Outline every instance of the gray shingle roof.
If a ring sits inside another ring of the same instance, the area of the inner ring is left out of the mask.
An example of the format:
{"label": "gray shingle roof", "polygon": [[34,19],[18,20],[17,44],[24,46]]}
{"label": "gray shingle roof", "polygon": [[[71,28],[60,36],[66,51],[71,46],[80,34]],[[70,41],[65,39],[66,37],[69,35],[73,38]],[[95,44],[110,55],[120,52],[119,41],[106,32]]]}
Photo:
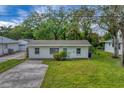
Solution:
{"label": "gray shingle roof", "polygon": [[28,46],[91,46],[91,44],[86,40],[33,40],[29,42]]}
{"label": "gray shingle roof", "polygon": [[18,41],[4,37],[0,36],[0,43],[18,43]]}
{"label": "gray shingle roof", "polygon": [[[113,42],[112,38],[111,40],[103,41],[106,43],[112,43]],[[122,43],[122,39],[118,39],[119,43]]]}

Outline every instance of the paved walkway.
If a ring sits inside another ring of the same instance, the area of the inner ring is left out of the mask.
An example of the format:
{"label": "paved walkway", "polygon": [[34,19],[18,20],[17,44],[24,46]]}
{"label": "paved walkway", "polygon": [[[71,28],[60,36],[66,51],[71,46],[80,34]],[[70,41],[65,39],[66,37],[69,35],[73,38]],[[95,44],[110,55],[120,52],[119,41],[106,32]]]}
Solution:
{"label": "paved walkway", "polygon": [[1,57],[0,58],[0,62],[1,62],[11,59],[24,59],[25,57],[25,52],[18,52],[20,53],[11,54],[13,55],[8,55]]}
{"label": "paved walkway", "polygon": [[19,65],[18,65],[15,67],[1,74],[0,75],[0,88],[39,88],[41,84],[41,83],[43,80],[48,67],[47,65],[43,64],[41,64],[41,61],[37,60],[27,60],[27,61]]}

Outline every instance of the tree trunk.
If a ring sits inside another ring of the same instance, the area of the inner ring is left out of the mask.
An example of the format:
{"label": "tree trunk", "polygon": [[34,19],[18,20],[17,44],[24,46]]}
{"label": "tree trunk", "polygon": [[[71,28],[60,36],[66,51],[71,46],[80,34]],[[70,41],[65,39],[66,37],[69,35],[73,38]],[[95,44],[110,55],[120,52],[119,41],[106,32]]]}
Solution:
{"label": "tree trunk", "polygon": [[63,38],[65,41],[66,39],[66,35],[64,31]]}
{"label": "tree trunk", "polygon": [[54,39],[57,40],[58,40],[58,37],[56,32],[54,32]]}
{"label": "tree trunk", "polygon": [[119,56],[119,43],[118,39],[117,34],[113,37],[114,48],[114,52],[113,56],[114,58],[118,58]]}
{"label": "tree trunk", "polygon": [[124,30],[121,29],[122,35],[122,66],[124,66]]}
{"label": "tree trunk", "polygon": [[55,40],[58,40],[57,35],[55,35]]}

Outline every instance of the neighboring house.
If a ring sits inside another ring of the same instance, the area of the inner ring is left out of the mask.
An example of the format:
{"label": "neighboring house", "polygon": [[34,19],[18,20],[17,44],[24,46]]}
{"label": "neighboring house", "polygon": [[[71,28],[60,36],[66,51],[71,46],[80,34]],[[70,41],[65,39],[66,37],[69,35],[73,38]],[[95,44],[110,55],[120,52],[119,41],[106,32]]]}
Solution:
{"label": "neighboring house", "polygon": [[[114,51],[113,40],[107,40],[109,41],[105,41],[104,51],[105,50],[107,52],[114,53]],[[119,55],[123,54],[122,53],[122,42],[123,41],[119,40],[119,46],[118,47],[119,51]]]}
{"label": "neighboring house", "polygon": [[19,44],[18,42],[19,46],[19,50],[22,51],[26,51],[27,46],[28,42],[29,41],[23,40],[18,40]]}
{"label": "neighboring house", "polygon": [[49,58],[53,58],[53,54],[56,52],[63,51],[67,52],[67,58],[88,58],[89,47],[91,46],[89,42],[86,40],[33,40],[29,42],[28,47],[28,53],[27,53],[29,58],[32,59],[42,59]]}
{"label": "neighboring house", "polygon": [[[104,51],[112,53],[114,53],[114,49],[113,40],[112,39],[110,40],[104,41],[105,45],[104,47]],[[122,53],[122,40],[121,33],[119,31],[118,36],[119,46],[118,47],[119,51],[119,55],[123,54]]]}
{"label": "neighboring house", "polygon": [[0,56],[14,52],[20,51],[19,50],[18,41],[4,37],[0,36]]}

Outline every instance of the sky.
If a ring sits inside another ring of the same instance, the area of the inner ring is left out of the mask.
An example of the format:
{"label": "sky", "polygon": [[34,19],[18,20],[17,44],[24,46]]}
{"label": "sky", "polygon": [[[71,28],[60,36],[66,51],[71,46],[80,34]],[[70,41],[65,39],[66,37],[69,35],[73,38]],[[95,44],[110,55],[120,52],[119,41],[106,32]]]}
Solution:
{"label": "sky", "polygon": [[[8,26],[10,25],[14,26],[18,25],[24,21],[31,13],[35,11],[38,12],[44,12],[46,11],[46,7],[48,6],[42,5],[10,5],[6,6],[4,5],[0,5],[0,26]],[[75,5],[72,5],[68,6],[63,6],[66,8],[78,8],[81,6]],[[54,9],[56,9],[61,6],[53,5],[55,6],[50,6]],[[99,31],[96,33],[101,34],[101,32]],[[94,27],[97,28],[99,27]]]}
{"label": "sky", "polygon": [[13,25],[18,24],[23,21],[25,17],[30,13],[28,12],[34,11],[32,9],[34,8],[31,6],[9,6],[1,5],[0,8],[0,25],[10,25],[8,24]]}
{"label": "sky", "polygon": [[31,12],[35,11],[39,12],[40,11],[44,11],[45,10],[45,6],[38,6],[24,5],[17,5],[19,6],[15,5],[11,5],[7,6],[3,5],[0,5],[0,25],[5,25],[6,26],[11,25],[15,25],[19,24],[24,21],[25,18],[30,14],[31,14]]}
{"label": "sky", "polygon": [[[3,25],[7,25],[5,26],[11,25],[15,25],[19,24],[24,21],[24,20],[27,16],[31,14],[31,12],[35,12],[33,11],[40,12],[44,12],[45,11],[47,6],[39,5],[40,6],[36,5],[31,5],[33,6],[29,5],[11,5],[7,6],[3,5],[0,5],[0,26]],[[70,7],[77,8],[81,6],[64,6],[66,7]],[[59,6],[55,5],[57,6],[52,6],[53,9],[58,9],[56,8],[61,6]]]}

